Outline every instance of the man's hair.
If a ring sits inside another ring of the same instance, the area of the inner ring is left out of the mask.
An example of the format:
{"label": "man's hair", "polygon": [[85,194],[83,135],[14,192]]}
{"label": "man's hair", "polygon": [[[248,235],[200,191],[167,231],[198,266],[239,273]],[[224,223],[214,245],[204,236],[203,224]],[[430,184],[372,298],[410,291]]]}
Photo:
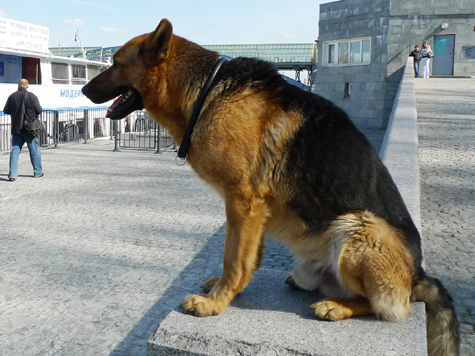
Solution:
{"label": "man's hair", "polygon": [[415,48],[420,48],[420,46],[419,45],[415,45]]}
{"label": "man's hair", "polygon": [[28,80],[23,78],[19,80],[18,85],[20,87],[28,88],[29,84]]}

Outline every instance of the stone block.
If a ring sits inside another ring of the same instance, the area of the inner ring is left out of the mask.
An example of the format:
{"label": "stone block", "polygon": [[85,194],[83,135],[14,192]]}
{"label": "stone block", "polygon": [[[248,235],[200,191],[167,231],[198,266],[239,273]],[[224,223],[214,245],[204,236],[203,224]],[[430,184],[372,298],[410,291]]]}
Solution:
{"label": "stone block", "polygon": [[383,89],[384,83],[382,82],[372,82],[368,81],[370,82],[366,82],[366,86],[365,87],[366,91],[376,91],[374,90],[380,91]]}
{"label": "stone block", "polygon": [[417,131],[417,114],[415,100],[415,81],[412,67],[413,61],[412,57],[407,59],[406,65],[401,83],[399,87],[391,114],[387,131],[381,148],[380,155],[391,174],[398,188],[417,227],[421,230],[420,223],[420,189],[418,140]]}
{"label": "stone block", "polygon": [[378,119],[372,118],[374,119],[369,119],[367,120],[367,124],[369,128],[382,128],[383,122],[382,118],[376,118]]}
{"label": "stone block", "polygon": [[378,355],[392,356],[396,355],[419,356],[426,353],[425,318],[424,304],[420,303],[413,303],[413,312],[405,323],[394,323],[377,320],[374,316],[354,318],[337,322],[321,321],[312,314],[309,306],[323,297],[317,293],[293,290],[283,283],[288,274],[282,271],[260,269],[245,290],[236,297],[228,308],[221,315],[205,318],[200,318],[184,314],[177,308],[164,319],[148,342],[147,356],[169,355],[188,356],[213,356],[217,355],[262,356],[274,355],[327,356],[343,355],[347,356]]}

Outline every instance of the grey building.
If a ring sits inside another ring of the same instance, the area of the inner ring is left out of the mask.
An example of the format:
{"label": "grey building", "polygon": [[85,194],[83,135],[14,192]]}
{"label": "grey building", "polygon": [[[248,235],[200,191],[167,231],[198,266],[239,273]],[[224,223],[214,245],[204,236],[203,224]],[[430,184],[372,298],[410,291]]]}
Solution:
{"label": "grey building", "polygon": [[318,70],[314,77],[312,91],[332,101],[346,111],[355,123],[363,127],[386,128],[406,59],[414,46],[428,40],[435,56],[431,61],[431,76],[475,76],[475,0],[345,0],[320,5],[318,49]]}

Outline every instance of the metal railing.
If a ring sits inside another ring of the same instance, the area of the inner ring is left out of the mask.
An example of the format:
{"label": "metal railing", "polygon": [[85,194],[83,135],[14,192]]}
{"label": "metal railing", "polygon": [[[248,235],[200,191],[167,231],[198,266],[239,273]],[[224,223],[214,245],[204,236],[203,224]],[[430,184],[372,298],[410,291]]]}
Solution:
{"label": "metal railing", "polygon": [[137,148],[154,149],[158,153],[162,150],[167,149],[176,150],[176,143],[166,129],[165,129],[151,118],[145,110],[137,111],[130,115],[126,118],[118,121],[116,126],[117,133],[112,135],[116,138],[116,150],[118,147],[125,148]]}
{"label": "metal railing", "polygon": [[[45,110],[38,117],[43,124],[45,129],[38,138],[40,146],[45,147],[53,145],[57,147],[58,144],[83,140],[87,143],[87,140],[96,137],[103,137],[107,131],[106,126],[109,126],[109,120],[105,119],[106,109],[89,109],[76,109],[58,110]],[[11,150],[11,117],[0,111],[0,152]]]}
{"label": "metal railing", "polygon": [[0,152],[3,151],[10,150],[11,148],[11,126],[9,116],[7,115],[2,112],[0,112]]}
{"label": "metal railing", "polygon": [[[52,146],[57,147],[61,144],[83,140],[86,144],[88,139],[110,136],[110,139],[116,139],[116,147],[153,149],[159,152],[164,149],[176,149],[176,144],[168,132],[151,118],[145,110],[137,111],[118,121],[115,131],[110,119],[105,117],[107,109],[101,108],[86,108],[88,109],[44,110],[39,117],[45,128],[38,138],[40,146],[45,147]],[[0,152],[11,150],[11,117],[0,111]]]}

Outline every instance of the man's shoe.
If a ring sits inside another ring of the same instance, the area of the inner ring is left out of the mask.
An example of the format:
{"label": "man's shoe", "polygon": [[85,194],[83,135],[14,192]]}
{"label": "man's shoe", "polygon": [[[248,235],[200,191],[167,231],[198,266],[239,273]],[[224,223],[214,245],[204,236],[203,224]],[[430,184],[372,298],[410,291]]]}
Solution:
{"label": "man's shoe", "polygon": [[42,173],[42,174],[38,176],[34,176],[33,178],[40,178],[44,176],[44,173]]}
{"label": "man's shoe", "polygon": [[9,181],[12,182],[16,180],[16,179],[11,177],[10,179],[9,177]]}

